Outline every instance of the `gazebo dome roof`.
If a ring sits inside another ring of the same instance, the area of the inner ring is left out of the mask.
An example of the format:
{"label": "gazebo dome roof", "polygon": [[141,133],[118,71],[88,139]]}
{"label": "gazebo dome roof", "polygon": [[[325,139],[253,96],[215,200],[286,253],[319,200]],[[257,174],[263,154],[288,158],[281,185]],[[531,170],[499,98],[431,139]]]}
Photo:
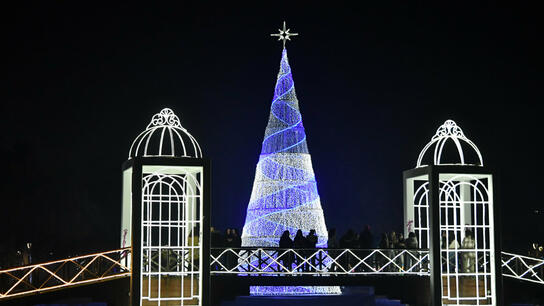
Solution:
{"label": "gazebo dome roof", "polygon": [[[421,151],[418,158],[416,167],[421,167],[426,165],[423,162],[427,152],[433,147],[433,157],[431,165],[443,165],[447,164],[474,165],[483,166],[483,161],[481,153],[475,144],[465,136],[461,128],[452,120],[448,120],[438,128],[435,134],[427,145]],[[456,146],[456,153],[449,154],[448,157],[458,155],[458,161],[452,162],[444,161],[443,158],[445,145],[450,141]],[[467,163],[465,159],[466,155],[463,149],[463,143],[466,148],[467,144],[477,156],[477,163]]]}
{"label": "gazebo dome roof", "polygon": [[170,108],[165,108],[153,116],[146,129],[136,137],[131,146],[129,153],[129,158],[140,157],[183,157],[202,158],[201,148],[196,140],[186,129],[181,126],[179,119]]}

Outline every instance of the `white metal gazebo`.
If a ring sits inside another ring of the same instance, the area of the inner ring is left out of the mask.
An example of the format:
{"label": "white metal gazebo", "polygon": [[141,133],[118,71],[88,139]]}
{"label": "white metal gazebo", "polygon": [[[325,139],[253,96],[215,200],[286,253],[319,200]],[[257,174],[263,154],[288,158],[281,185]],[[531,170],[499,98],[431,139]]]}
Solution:
{"label": "white metal gazebo", "polygon": [[437,131],[420,153],[415,168],[404,172],[404,208],[405,236],[414,231],[419,243],[419,248],[430,248],[431,278],[431,297],[433,305],[450,304],[477,305],[499,305],[501,297],[500,254],[499,235],[495,235],[495,226],[497,219],[497,208],[494,201],[493,176],[489,169],[484,167],[482,155],[476,145],[466,137],[460,127],[453,120],[447,120]]}
{"label": "white metal gazebo", "polygon": [[209,282],[209,218],[210,184],[209,161],[202,158],[202,151],[196,139],[180,124],[180,120],[171,109],[166,108],[155,114],[145,130],[136,137],[129,151],[129,158],[123,165],[123,190],[122,213],[121,247],[132,247],[132,257],[131,305],[204,305],[208,304]]}

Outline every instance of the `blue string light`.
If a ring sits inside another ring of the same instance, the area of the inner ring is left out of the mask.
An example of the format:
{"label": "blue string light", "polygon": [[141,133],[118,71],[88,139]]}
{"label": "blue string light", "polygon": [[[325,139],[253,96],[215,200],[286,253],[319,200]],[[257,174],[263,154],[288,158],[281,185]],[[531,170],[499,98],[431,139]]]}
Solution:
{"label": "blue string light", "polygon": [[[286,49],[283,49],[279,72],[272,102],[268,124],[266,129],[255,177],[251,198],[247,210],[246,220],[242,235],[242,246],[278,247],[279,239],[284,231],[288,229],[293,239],[297,230],[301,229],[304,235],[308,234],[311,229],[315,229],[318,238],[317,247],[326,247],[328,236],[321,205],[311,159],[306,142],[306,136],[299,108]],[[253,287],[252,293],[259,295],[290,293],[309,294],[339,293],[339,287]]]}
{"label": "blue string light", "polygon": [[290,67],[288,61],[286,49],[283,49],[279,72],[272,102],[269,120],[262,146],[261,154],[257,166],[255,181],[251,199],[248,208],[242,239],[244,246],[276,246],[283,231],[289,230],[293,238],[296,230],[301,229],[306,236],[311,229],[316,229],[319,247],[326,247],[327,239],[327,233],[316,182],[306,141],[306,136],[299,109]]}

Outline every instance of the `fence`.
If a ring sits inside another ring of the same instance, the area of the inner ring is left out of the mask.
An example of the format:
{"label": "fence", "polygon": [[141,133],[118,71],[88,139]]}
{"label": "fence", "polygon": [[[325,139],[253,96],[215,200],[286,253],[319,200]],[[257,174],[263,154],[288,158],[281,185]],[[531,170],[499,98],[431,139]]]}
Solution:
{"label": "fence", "polygon": [[128,256],[130,252],[130,248],[124,248],[110,251],[81,256],[43,263],[3,270],[0,270],[0,300],[47,291],[65,288],[66,287],[130,276],[130,268],[128,264]]}

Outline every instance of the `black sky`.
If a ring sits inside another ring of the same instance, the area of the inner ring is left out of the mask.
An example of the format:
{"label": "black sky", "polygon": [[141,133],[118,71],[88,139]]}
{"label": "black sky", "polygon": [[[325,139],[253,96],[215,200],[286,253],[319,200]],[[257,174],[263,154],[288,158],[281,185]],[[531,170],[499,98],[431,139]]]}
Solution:
{"label": "black sky", "polygon": [[419,152],[446,118],[455,120],[482,151],[485,164],[499,173],[505,248],[524,248],[532,237],[543,237],[544,218],[531,212],[543,209],[541,185],[542,160],[542,74],[544,70],[541,9],[534,7],[503,7],[476,5],[449,7],[426,7],[389,3],[383,7],[335,5],[317,7],[313,2],[260,4],[254,7],[219,6],[115,5],[101,7],[55,2],[41,2],[3,9],[4,88],[1,99],[1,151],[4,168],[1,187],[3,250],[32,239],[38,247],[83,251],[117,247],[119,241],[121,182],[121,164],[126,160],[131,141],[148,123],[153,114],[168,106],[180,116],[182,124],[194,135],[213,164],[212,223],[222,229],[228,226],[242,228],[280,61],[281,45],[268,35],[276,31],[284,19],[298,35],[288,45],[289,57],[328,227],[361,229],[364,224],[370,224],[376,232],[402,228],[402,171],[414,167]]}

